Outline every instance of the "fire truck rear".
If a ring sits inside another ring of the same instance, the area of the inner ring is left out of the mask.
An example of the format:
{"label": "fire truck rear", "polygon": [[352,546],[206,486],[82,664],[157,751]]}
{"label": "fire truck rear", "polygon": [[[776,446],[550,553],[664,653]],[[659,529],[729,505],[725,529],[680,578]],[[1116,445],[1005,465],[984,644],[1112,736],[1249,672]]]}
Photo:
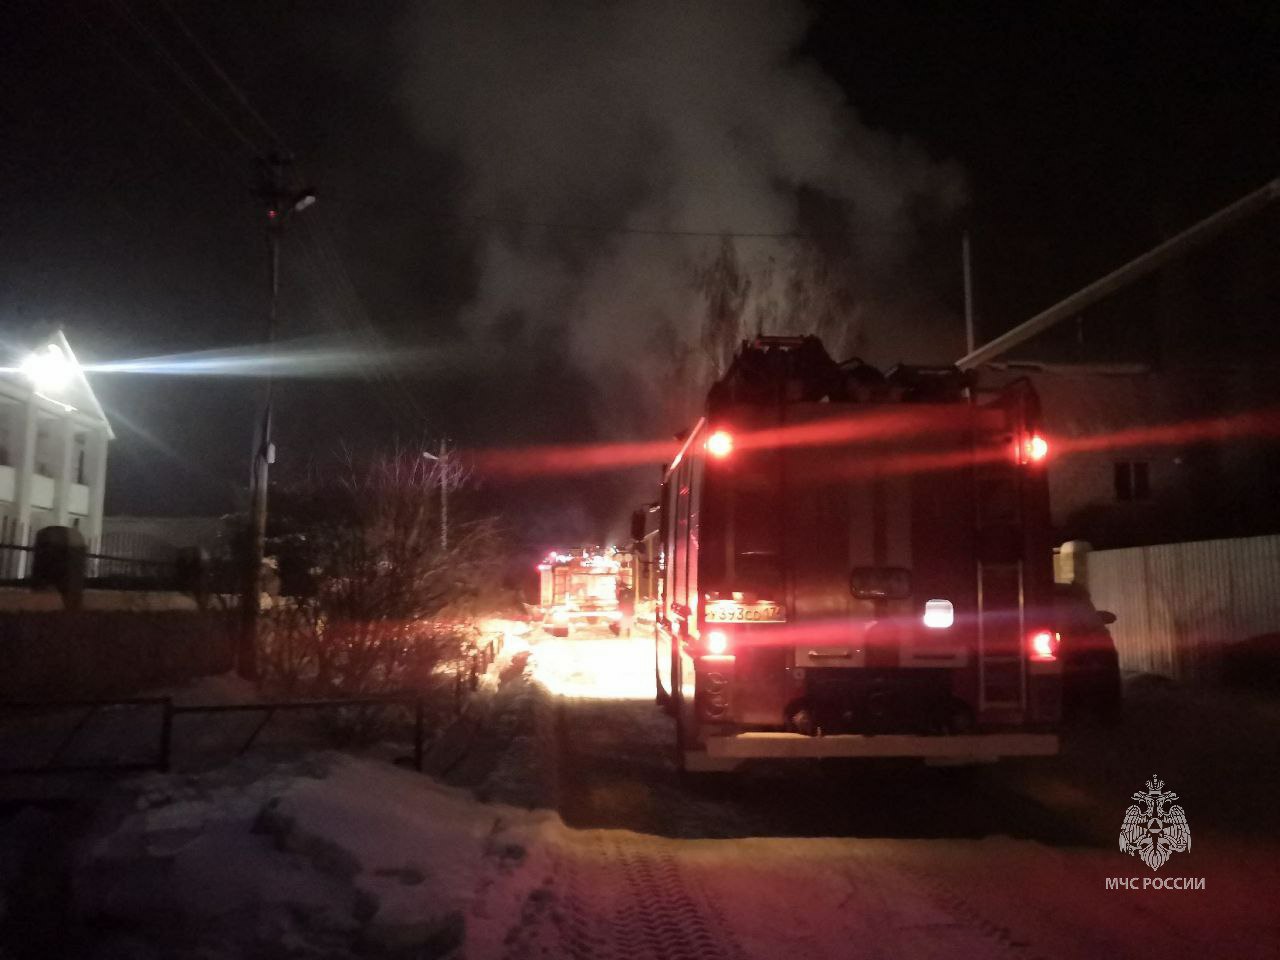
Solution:
{"label": "fire truck rear", "polygon": [[918,757],[937,764],[1056,753],[1062,671],[1052,624],[1051,542],[1044,462],[1048,447],[1037,431],[1038,403],[1028,383],[1017,383],[985,395],[952,368],[898,368],[885,375],[858,361],[836,365],[816,338],[762,338],[746,344],[708,396],[707,410],[664,475],[660,512],[662,583],[655,633],[658,694],[676,716],[679,759],[687,770],[729,770],[747,758]]}
{"label": "fire truck rear", "polygon": [[618,601],[619,580],[625,575],[616,550],[606,554],[586,547],[564,552],[552,551],[538,566],[540,574],[540,604],[544,628],[553,635],[567,637],[575,626],[604,625],[617,634],[621,617]]}

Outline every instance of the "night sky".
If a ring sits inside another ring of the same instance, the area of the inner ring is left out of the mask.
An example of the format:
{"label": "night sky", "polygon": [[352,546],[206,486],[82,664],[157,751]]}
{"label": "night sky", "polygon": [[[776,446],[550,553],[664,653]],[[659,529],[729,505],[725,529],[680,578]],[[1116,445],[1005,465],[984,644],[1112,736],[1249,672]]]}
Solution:
{"label": "night sky", "polygon": [[[797,330],[807,307],[786,300],[787,282],[804,277],[834,351],[880,362],[942,362],[963,353],[959,235],[972,232],[980,340],[994,335],[1280,172],[1280,7],[1274,4],[632,3],[290,3],[81,0],[8,6],[0,68],[0,331],[10,341],[40,323],[61,323],[84,363],[241,347],[263,336],[267,260],[253,158],[284,145],[297,156],[297,186],[313,185],[322,199],[291,225],[283,245],[282,339],[334,344],[357,359],[346,376],[283,382],[277,440],[284,471],[336,449],[433,443],[444,433],[464,447],[670,436],[689,412],[699,354],[703,277],[731,233],[736,267],[753,278],[744,324]],[[230,511],[246,478],[255,382],[116,374],[94,380],[118,434],[109,468],[108,513],[182,513]],[[548,483],[506,497],[516,523],[564,540],[617,534],[657,467],[640,475]],[[1082,323],[1060,347],[1078,359],[1152,360],[1153,308],[1139,293]],[[1236,239],[1252,269],[1275,276],[1276,217],[1269,214]],[[1233,350],[1259,340],[1275,354],[1274,304],[1215,337]],[[1218,275],[1211,253],[1199,274]],[[205,54],[237,85],[227,88]]]}

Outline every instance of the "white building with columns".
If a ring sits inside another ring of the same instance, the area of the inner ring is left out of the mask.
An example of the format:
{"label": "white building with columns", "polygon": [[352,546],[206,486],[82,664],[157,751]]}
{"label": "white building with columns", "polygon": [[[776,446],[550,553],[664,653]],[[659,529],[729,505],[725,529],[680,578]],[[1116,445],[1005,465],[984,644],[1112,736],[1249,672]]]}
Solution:
{"label": "white building with columns", "polygon": [[[92,553],[101,539],[108,445],[115,434],[61,330],[5,357],[0,368],[0,545],[32,545],[37,531],[48,526],[78,527]],[[27,561],[24,552],[9,552],[3,559],[7,568],[0,576],[22,577]]]}

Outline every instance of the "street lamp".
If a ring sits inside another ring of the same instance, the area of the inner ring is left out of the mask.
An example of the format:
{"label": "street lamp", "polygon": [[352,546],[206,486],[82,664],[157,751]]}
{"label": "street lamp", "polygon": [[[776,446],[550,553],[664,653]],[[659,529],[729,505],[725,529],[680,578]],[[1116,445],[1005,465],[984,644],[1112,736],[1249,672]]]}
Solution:
{"label": "street lamp", "polygon": [[446,551],[448,546],[448,457],[447,440],[442,439],[440,443],[440,451],[438,455],[426,451],[422,451],[423,458],[438,462],[440,466],[440,484],[441,514],[440,541],[442,551]]}
{"label": "street lamp", "polygon": [[[257,642],[261,587],[261,573],[265,544],[269,467],[276,460],[272,438],[272,378],[268,375],[252,460],[250,489],[251,497],[244,583],[241,601],[241,630],[237,658],[237,670],[241,676],[251,679],[257,678]],[[317,198],[315,191],[310,189],[294,192],[286,187],[289,158],[273,154],[265,163],[265,185],[260,195],[267,203],[266,213],[270,276],[269,283],[269,305],[264,342],[268,349],[275,339],[279,293],[280,239],[286,222],[292,214],[299,213],[313,205]]]}

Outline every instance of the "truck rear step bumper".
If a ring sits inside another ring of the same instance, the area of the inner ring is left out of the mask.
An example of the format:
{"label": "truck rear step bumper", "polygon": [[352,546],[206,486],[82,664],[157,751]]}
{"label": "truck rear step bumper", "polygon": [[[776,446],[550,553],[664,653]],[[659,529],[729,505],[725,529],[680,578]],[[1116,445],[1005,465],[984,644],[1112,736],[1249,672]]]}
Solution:
{"label": "truck rear step bumper", "polygon": [[931,760],[970,762],[993,761],[1002,757],[1023,756],[1046,756],[1058,753],[1059,741],[1056,734],[1008,733],[946,736],[888,735],[836,735],[815,737],[783,732],[746,732],[730,736],[710,737],[706,740],[706,758],[718,760],[736,760],[754,758],[915,757]]}

